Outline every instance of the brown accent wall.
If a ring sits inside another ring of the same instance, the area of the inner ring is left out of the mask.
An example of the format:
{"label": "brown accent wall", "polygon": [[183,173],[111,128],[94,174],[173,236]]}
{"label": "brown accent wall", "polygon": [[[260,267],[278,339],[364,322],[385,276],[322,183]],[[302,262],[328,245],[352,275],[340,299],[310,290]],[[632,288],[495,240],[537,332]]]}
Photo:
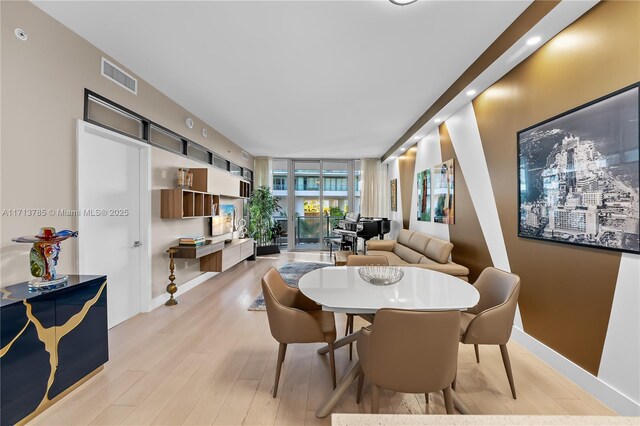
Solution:
{"label": "brown accent wall", "polygon": [[399,157],[399,183],[401,187],[400,193],[401,195],[403,223],[403,229],[409,229],[411,210],[411,205],[413,190],[413,186],[415,182],[414,178],[414,174],[416,158],[416,148],[411,148],[406,153]]}
{"label": "brown accent wall", "polygon": [[469,282],[474,282],[483,269],[493,264],[475,209],[473,205],[463,172],[458,162],[446,125],[442,124],[439,128],[441,150],[443,162],[454,158],[455,188],[455,225],[449,225],[449,231],[450,241],[455,245],[452,254],[452,260],[469,268]]}
{"label": "brown accent wall", "polygon": [[[602,2],[542,47],[538,51],[483,93],[473,102],[512,270],[523,278],[520,305],[524,328],[526,332],[595,375],[597,374],[605,338],[620,260],[620,253],[517,238],[517,149],[516,132],[527,127],[640,80],[640,2]],[[457,203],[457,212],[463,203]]]}

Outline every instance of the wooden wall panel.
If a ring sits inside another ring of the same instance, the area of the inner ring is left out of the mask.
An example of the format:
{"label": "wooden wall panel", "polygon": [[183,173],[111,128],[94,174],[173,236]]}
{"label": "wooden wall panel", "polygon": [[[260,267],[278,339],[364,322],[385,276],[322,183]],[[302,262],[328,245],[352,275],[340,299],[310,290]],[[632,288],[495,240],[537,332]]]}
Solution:
{"label": "wooden wall panel", "polygon": [[533,55],[480,95],[473,102],[512,270],[522,277],[520,308],[525,331],[593,374],[597,375],[608,323],[620,260],[620,253],[517,238],[517,131],[640,80],[640,2],[603,2],[595,7],[541,48]]}
{"label": "wooden wall panel", "polygon": [[403,229],[409,229],[412,202],[413,186],[415,183],[415,173],[416,149],[410,149],[398,159],[399,163],[399,172],[400,176],[399,181],[401,188],[400,192],[402,205]]}

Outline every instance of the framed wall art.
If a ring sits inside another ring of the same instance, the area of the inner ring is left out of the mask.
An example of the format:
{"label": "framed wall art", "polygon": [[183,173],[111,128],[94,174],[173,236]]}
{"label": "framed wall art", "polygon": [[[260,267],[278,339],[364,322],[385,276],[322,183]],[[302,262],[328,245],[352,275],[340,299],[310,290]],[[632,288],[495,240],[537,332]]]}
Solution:
{"label": "framed wall art", "polygon": [[417,219],[420,221],[431,221],[431,171],[427,169],[417,174],[417,203],[418,201],[417,210]]}
{"label": "framed wall art", "polygon": [[455,205],[454,190],[455,185],[454,178],[454,160],[452,159],[433,167],[433,214],[434,222],[446,224],[455,224],[455,219],[454,209]]}
{"label": "framed wall art", "polygon": [[524,237],[640,254],[639,233],[639,88],[638,83],[591,102],[518,132],[518,236]]}
{"label": "framed wall art", "polygon": [[398,180],[397,178],[390,181],[390,195],[391,207],[391,211],[396,212],[397,210],[397,184]]}

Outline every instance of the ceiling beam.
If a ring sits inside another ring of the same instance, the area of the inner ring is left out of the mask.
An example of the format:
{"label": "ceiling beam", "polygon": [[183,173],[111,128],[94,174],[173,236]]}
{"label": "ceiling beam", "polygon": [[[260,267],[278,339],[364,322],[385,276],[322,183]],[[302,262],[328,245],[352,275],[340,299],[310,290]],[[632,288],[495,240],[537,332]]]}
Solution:
{"label": "ceiling beam", "polygon": [[463,73],[426,111],[381,157],[381,161],[384,161],[393,154],[412,137],[431,119],[443,108],[479,76],[483,72],[510,48],[515,43],[530,30],[556,6],[561,2],[559,1],[536,0],[528,7],[512,23]]}

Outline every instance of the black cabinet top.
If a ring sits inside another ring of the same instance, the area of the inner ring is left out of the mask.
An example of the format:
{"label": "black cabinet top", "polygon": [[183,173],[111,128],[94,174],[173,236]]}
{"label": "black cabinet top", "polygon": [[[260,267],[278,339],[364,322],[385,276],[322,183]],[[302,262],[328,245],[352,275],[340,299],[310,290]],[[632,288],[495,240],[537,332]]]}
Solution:
{"label": "black cabinet top", "polygon": [[17,303],[21,303],[25,300],[30,300],[39,297],[49,295],[54,295],[62,292],[71,291],[80,287],[95,283],[99,281],[103,282],[107,277],[103,275],[68,275],[67,281],[56,288],[50,289],[29,289],[29,282],[24,282],[15,284],[0,288],[1,296],[0,303],[0,307],[8,306]]}

